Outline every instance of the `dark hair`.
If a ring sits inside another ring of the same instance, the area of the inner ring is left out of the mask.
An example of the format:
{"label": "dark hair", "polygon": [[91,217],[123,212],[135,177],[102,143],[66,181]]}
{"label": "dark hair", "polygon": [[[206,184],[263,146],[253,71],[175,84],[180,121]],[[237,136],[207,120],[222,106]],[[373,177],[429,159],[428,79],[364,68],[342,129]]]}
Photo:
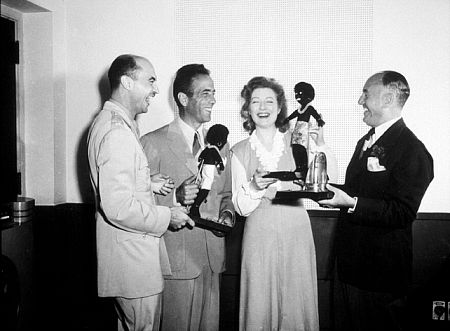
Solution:
{"label": "dark hair", "polygon": [[208,132],[206,134],[206,141],[210,144],[216,146],[220,149],[227,143],[228,135],[230,133],[225,125],[219,124],[214,124],[213,126],[209,128]]}
{"label": "dark hair", "polygon": [[178,93],[180,92],[184,93],[189,97],[193,96],[192,83],[194,79],[201,75],[208,75],[210,74],[209,70],[205,68],[203,64],[189,64],[182,67],[177,71],[173,84],[173,96],[176,103],[180,111],[185,111],[183,106],[178,99]]}
{"label": "dark hair", "polygon": [[216,146],[220,149],[226,144],[229,131],[227,127],[221,124],[214,124],[208,131],[206,137],[206,141],[210,144]]}
{"label": "dark hair", "polygon": [[383,86],[384,86],[396,93],[399,105],[403,107],[407,100],[410,94],[410,90],[409,85],[405,77],[401,74],[397,72],[393,71],[383,71],[379,74],[381,74],[381,79]]}
{"label": "dark hair", "polygon": [[123,75],[126,75],[130,77],[134,80],[136,79],[136,72],[142,68],[137,64],[136,60],[143,57],[130,54],[125,54],[117,57],[112,63],[108,71],[108,77],[110,85],[112,91],[116,89],[120,84],[120,80]]}
{"label": "dark hair", "polygon": [[241,96],[244,100],[241,110],[241,116],[244,120],[243,126],[245,130],[251,133],[255,130],[255,124],[250,114],[250,109],[251,97],[254,90],[260,88],[268,88],[272,89],[276,93],[278,105],[281,110],[278,115],[276,120],[275,125],[281,132],[285,132],[289,126],[289,123],[284,123],[284,121],[287,116],[287,108],[285,94],[283,87],[276,81],[272,78],[268,78],[260,76],[252,78],[243,88],[241,92]]}
{"label": "dark hair", "polygon": [[294,92],[297,93],[301,91],[304,93],[305,97],[309,97],[312,101],[314,99],[315,95],[315,91],[312,85],[308,83],[304,82],[300,82],[296,84],[294,88]]}

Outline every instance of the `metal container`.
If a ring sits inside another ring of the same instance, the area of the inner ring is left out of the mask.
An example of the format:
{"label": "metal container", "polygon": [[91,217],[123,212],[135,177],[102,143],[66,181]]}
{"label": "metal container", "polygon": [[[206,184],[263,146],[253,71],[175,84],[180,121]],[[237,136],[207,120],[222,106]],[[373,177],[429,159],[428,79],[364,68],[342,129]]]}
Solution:
{"label": "metal container", "polygon": [[306,181],[306,190],[314,192],[322,192],[327,191],[326,186],[328,181],[327,170],[327,165],[326,156],[324,152],[319,152],[314,155],[314,159],[309,169],[308,174]]}
{"label": "metal container", "polygon": [[33,198],[23,197],[18,197],[15,201],[11,203],[12,211],[12,217],[14,221],[20,223],[24,222],[29,221],[32,219],[34,211],[35,204],[35,200]]}

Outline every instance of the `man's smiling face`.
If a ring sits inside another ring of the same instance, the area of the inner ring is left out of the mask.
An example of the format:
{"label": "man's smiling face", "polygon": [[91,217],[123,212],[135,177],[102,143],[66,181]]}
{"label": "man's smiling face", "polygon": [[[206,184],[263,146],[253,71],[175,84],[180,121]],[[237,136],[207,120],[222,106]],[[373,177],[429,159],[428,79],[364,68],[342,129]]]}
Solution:
{"label": "man's smiling face", "polygon": [[189,96],[187,104],[185,107],[185,112],[184,116],[185,120],[195,123],[198,127],[200,124],[211,121],[211,114],[213,106],[216,102],[215,95],[215,90],[213,81],[209,75],[200,75],[193,79],[191,87],[192,87],[192,96]]}
{"label": "man's smiling face", "polygon": [[384,118],[383,95],[387,92],[385,87],[382,84],[380,75],[374,75],[368,79],[363,88],[363,91],[357,103],[363,107],[364,111],[364,115],[363,120],[367,125],[371,127],[375,127],[385,122]]}

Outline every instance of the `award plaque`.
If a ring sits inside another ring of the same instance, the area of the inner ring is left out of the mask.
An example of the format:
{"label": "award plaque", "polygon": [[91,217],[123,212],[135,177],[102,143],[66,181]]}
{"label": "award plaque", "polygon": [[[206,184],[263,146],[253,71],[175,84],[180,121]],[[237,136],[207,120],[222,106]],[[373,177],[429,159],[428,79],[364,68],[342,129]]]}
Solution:
{"label": "award plaque", "polygon": [[196,226],[203,228],[207,230],[212,230],[221,232],[225,234],[231,231],[232,227],[221,223],[216,222],[212,220],[205,219],[198,216],[190,215],[189,213],[189,217],[196,223]]}

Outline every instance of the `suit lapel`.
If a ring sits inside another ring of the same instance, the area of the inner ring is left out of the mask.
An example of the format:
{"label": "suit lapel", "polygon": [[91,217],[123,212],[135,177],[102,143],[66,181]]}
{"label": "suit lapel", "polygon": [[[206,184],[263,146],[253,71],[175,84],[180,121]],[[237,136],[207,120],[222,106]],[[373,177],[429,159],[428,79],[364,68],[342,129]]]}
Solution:
{"label": "suit lapel", "polygon": [[[365,139],[363,136],[358,142],[351,160],[348,166],[346,174],[346,178],[351,179],[357,176],[366,169],[367,160],[368,154],[371,149],[368,149],[365,153],[364,151],[363,157],[359,157],[361,153],[364,143]],[[395,145],[401,133],[406,126],[402,118],[391,126],[374,144],[374,145],[382,146],[388,152],[394,144]]]}
{"label": "suit lapel", "polygon": [[395,145],[398,140],[399,137],[403,130],[406,126],[403,120],[404,119],[400,119],[391,126],[374,144],[375,145],[382,146],[387,149],[392,146]]}
{"label": "suit lapel", "polygon": [[354,176],[362,170],[365,163],[364,161],[364,157],[360,157],[363,152],[362,153],[362,149],[365,141],[364,135],[358,142],[355,148],[355,150],[347,168],[347,172],[346,177],[349,178]]}
{"label": "suit lapel", "polygon": [[198,169],[197,166],[197,162],[192,155],[191,151],[176,121],[172,121],[169,125],[167,136],[168,141],[169,139],[169,147],[177,159],[180,164],[185,164],[188,169],[193,175],[197,174]]}

